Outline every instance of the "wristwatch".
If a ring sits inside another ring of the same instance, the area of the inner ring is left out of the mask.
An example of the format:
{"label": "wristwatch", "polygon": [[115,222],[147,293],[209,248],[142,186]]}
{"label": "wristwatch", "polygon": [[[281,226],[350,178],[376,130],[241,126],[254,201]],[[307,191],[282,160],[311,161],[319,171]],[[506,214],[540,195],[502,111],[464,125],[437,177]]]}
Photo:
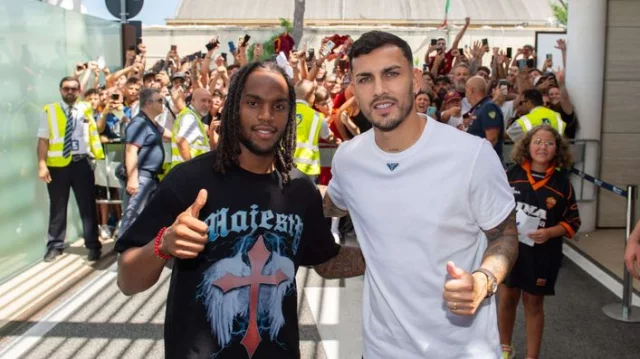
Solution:
{"label": "wristwatch", "polygon": [[494,274],[488,270],[487,270],[483,268],[479,268],[472,272],[472,274],[473,274],[478,272],[484,274],[487,278],[487,291],[486,298],[488,298],[492,296],[496,293],[498,286],[497,280]]}

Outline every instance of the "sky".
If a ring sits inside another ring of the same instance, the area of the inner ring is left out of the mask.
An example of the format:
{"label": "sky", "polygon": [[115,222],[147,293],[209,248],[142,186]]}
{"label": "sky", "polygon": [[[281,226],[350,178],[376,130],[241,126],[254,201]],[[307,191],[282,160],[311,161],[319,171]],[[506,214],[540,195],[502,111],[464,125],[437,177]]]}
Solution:
{"label": "sky", "polygon": [[[174,16],[175,10],[178,4],[179,0],[145,0],[144,6],[139,15],[131,20],[135,20],[142,21],[143,25],[165,25],[165,18],[170,18]],[[105,0],[82,0],[84,7],[86,6],[87,14],[107,19],[115,19],[108,11],[105,4]]]}

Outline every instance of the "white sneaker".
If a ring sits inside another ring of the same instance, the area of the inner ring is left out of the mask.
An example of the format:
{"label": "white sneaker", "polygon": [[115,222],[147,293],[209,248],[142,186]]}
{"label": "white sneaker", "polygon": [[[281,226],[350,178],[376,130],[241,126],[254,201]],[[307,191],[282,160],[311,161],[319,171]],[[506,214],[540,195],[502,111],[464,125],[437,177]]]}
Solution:
{"label": "white sneaker", "polygon": [[99,228],[99,234],[102,239],[110,239],[112,236],[111,231],[110,231],[108,226],[106,225],[100,225]]}

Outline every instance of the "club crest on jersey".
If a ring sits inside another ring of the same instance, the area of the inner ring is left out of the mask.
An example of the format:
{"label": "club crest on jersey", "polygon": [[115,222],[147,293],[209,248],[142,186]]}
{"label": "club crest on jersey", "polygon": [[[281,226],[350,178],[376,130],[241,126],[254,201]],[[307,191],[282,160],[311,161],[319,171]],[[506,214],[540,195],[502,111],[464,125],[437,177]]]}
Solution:
{"label": "club crest on jersey", "polygon": [[296,119],[297,125],[300,125],[303,119],[303,118],[302,114],[296,114]]}
{"label": "club crest on jersey", "polygon": [[388,163],[386,164],[390,171],[393,171],[398,167],[399,163]]}
{"label": "club crest on jersey", "polygon": [[555,207],[557,200],[553,197],[548,197],[545,202],[546,202],[546,206],[549,210]]}

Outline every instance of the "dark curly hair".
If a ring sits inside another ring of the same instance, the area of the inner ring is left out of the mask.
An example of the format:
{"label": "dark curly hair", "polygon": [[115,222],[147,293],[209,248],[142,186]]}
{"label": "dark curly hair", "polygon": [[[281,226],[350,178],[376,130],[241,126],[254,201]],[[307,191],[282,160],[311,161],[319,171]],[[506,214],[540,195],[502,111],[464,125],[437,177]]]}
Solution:
{"label": "dark curly hair", "polygon": [[243,67],[233,76],[221,116],[220,129],[220,137],[216,155],[215,171],[224,174],[232,165],[239,165],[241,127],[240,122],[240,105],[242,93],[249,75],[258,69],[264,69],[278,73],[285,79],[288,89],[288,97],[289,113],[284,135],[275,148],[275,162],[276,170],[279,171],[285,184],[289,182],[289,173],[293,167],[293,157],[296,146],[296,123],[295,118],[296,98],[292,81],[282,69],[273,62],[253,62]]}
{"label": "dark curly hair", "polygon": [[558,132],[558,131],[548,124],[544,124],[535,127],[526,133],[525,137],[524,137],[516,143],[511,155],[511,159],[517,164],[521,165],[526,161],[530,161],[532,160],[529,149],[533,136],[539,131],[544,130],[553,134],[556,144],[555,166],[565,169],[571,168],[573,161],[573,157],[568,143]]}

